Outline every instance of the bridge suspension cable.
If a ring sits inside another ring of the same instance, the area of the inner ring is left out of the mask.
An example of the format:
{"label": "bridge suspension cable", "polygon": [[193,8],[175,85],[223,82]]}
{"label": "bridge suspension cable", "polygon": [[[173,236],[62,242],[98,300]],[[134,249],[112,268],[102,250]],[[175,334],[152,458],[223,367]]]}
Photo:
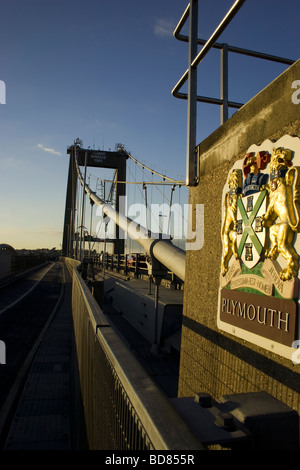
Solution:
{"label": "bridge suspension cable", "polygon": [[[99,181],[101,182],[101,188],[105,188],[105,184],[108,183],[112,185],[121,184],[137,187],[144,202],[145,206],[145,220],[143,222],[148,230],[151,229],[150,224],[150,220],[158,228],[162,222],[167,234],[171,236],[171,212],[173,211],[174,217],[180,217],[181,224],[187,224],[187,220],[185,216],[185,211],[181,209],[181,204],[173,204],[173,195],[176,185],[179,189],[178,195],[180,200],[180,187],[186,187],[185,181],[172,178],[152,168],[141,162],[126,151],[122,144],[117,144],[117,150],[123,150],[130,158],[128,168],[132,181],[128,180],[124,181],[116,179],[116,172],[114,175],[113,179],[109,178],[102,179],[93,177],[92,178],[97,179],[97,186]],[[163,203],[168,203],[168,216],[165,209],[163,209],[164,214],[160,216],[167,218],[158,220],[158,215],[154,213],[157,209],[151,210],[153,194],[153,187],[161,196]],[[103,190],[102,193],[100,191],[100,198],[105,202],[110,202],[108,198],[103,197]],[[170,186],[170,198],[165,193],[165,188]],[[153,175],[160,177],[162,181],[153,181]],[[137,167],[139,167],[142,173],[137,178]],[[136,190],[134,190],[133,202],[136,202]],[[147,186],[151,187],[150,194],[147,190]],[[134,169],[131,168],[130,163],[134,163]],[[131,247],[131,242],[129,239],[128,243]],[[177,233],[178,236],[178,227],[176,227]],[[181,235],[181,240],[183,237],[183,232]],[[148,211],[149,213],[151,217],[148,217]],[[142,179],[138,179],[142,176]],[[166,223],[163,223],[165,219]]]}
{"label": "bridge suspension cable", "polygon": [[[174,217],[177,217],[177,224],[180,219],[180,226],[187,224],[187,220],[185,216],[185,211],[182,209],[181,204],[173,204],[173,197],[176,186],[178,186],[179,190],[178,196],[180,193],[180,189],[182,186],[186,187],[185,182],[180,180],[173,180],[173,182],[169,181],[153,182],[150,178],[154,176],[151,169],[151,177],[150,177],[149,170],[144,172],[144,167],[140,162],[140,166],[143,171],[143,181],[136,181],[137,176],[133,176],[133,172],[130,169],[130,164],[128,167],[131,175],[135,180],[127,183],[132,184],[143,185],[144,195],[142,192],[140,188],[139,188],[141,195],[145,202],[146,223],[146,227],[150,229],[149,225],[148,210],[151,216],[151,223],[155,223],[156,227],[160,227],[160,231],[163,231],[161,225],[164,227],[165,233],[171,236],[171,214],[173,210]],[[163,203],[167,203],[168,207],[163,208],[164,204],[160,206],[163,212],[158,215],[156,207],[154,203],[154,210],[152,210],[152,203],[148,204],[147,185],[151,186],[150,196],[152,201],[152,190],[154,186]],[[184,227],[181,235],[178,233],[179,225],[174,228],[181,240],[183,237]],[[165,191],[165,187],[170,187],[170,196],[166,196]],[[161,178],[165,177],[160,173],[156,172]],[[136,159],[132,160],[136,163]],[[159,217],[163,217],[162,218],[158,220]],[[135,171],[137,166],[135,165]],[[136,200],[135,196],[133,200]],[[168,179],[172,180],[172,178]]]}
{"label": "bridge suspension cable", "polygon": [[137,223],[128,217],[115,210],[113,206],[100,199],[95,192],[91,190],[82,175],[78,164],[75,146],[75,164],[78,178],[83,188],[83,190],[96,205],[101,209],[103,214],[104,214],[115,223],[134,240],[138,242],[144,249],[146,254],[158,261],[182,280],[185,281],[185,251],[177,247],[169,240],[160,238],[159,234],[155,235],[155,237],[151,236],[149,230],[145,227]]}
{"label": "bridge suspension cable", "polygon": [[166,180],[174,184],[174,183],[182,185],[184,185],[186,184],[185,180],[183,180],[179,181],[162,174],[155,170],[150,168],[146,165],[143,163],[139,161],[129,153],[128,153],[124,147],[120,146],[119,148],[124,151],[127,152],[128,157],[143,168],[152,173],[160,177],[165,181]]}

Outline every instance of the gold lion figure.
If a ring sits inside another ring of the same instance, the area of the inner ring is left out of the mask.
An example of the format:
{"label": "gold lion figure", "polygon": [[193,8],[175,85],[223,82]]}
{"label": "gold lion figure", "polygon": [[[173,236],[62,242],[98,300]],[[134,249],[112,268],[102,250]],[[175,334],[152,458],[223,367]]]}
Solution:
{"label": "gold lion figure", "polygon": [[223,277],[227,273],[229,260],[233,254],[237,260],[239,257],[237,247],[237,202],[239,197],[241,197],[242,183],[242,170],[235,169],[230,174],[228,178],[229,192],[226,193],[224,203],[224,213],[222,229],[223,254],[222,257],[222,273]]}
{"label": "gold lion figure", "polygon": [[281,253],[288,265],[281,271],[280,276],[282,280],[287,280],[297,276],[299,267],[299,259],[293,245],[295,234],[300,231],[299,205],[300,201],[300,186],[299,167],[293,167],[291,161],[293,152],[280,146],[272,152],[270,163],[270,183],[267,188],[269,193],[269,205],[263,219],[263,225],[269,228],[270,247],[265,254],[266,258],[276,259]]}

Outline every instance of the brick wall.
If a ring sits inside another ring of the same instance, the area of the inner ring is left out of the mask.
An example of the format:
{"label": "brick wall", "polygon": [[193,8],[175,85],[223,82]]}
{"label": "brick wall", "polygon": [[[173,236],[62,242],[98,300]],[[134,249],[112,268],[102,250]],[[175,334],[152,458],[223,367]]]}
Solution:
{"label": "brick wall", "polygon": [[236,161],[243,158],[248,148],[253,144],[259,145],[266,139],[276,140],[285,135],[295,135],[300,137],[300,105],[292,103],[293,81],[300,80],[300,61],[298,61],[236,113],[232,118],[199,145],[200,153],[200,184],[190,190],[190,201],[195,209],[195,204],[204,204],[204,247],[200,250],[187,252],[186,271],[179,383],[179,396],[192,396],[197,392],[208,392],[216,399],[225,394],[259,391],[266,391],[300,413],[300,365],[293,365],[292,361],[219,330],[217,326],[218,297],[222,248],[221,235],[222,205],[222,192],[231,168]]}

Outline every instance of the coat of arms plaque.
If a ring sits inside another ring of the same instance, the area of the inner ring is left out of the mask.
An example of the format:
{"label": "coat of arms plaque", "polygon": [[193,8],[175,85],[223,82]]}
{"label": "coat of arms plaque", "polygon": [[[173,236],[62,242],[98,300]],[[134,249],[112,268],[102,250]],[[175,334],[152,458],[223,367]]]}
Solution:
{"label": "coat of arms plaque", "polygon": [[223,191],[222,228],[222,251],[218,319],[218,328],[287,358],[291,358],[293,352],[299,345],[299,279],[300,229],[300,138],[286,135],[277,141],[266,140],[260,145],[251,145],[243,159],[236,162],[230,171]]}

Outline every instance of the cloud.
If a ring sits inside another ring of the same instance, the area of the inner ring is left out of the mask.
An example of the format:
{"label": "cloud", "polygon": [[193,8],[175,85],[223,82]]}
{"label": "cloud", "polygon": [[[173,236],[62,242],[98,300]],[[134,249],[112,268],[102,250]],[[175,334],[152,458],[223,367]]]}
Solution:
{"label": "cloud", "polygon": [[46,152],[51,153],[55,155],[61,155],[61,152],[54,150],[56,149],[46,147],[42,144],[37,144],[37,147],[41,149]]}
{"label": "cloud", "polygon": [[176,25],[174,21],[175,20],[164,18],[166,19],[161,18],[156,20],[154,26],[154,33],[156,36],[163,37],[168,37],[172,36]]}

